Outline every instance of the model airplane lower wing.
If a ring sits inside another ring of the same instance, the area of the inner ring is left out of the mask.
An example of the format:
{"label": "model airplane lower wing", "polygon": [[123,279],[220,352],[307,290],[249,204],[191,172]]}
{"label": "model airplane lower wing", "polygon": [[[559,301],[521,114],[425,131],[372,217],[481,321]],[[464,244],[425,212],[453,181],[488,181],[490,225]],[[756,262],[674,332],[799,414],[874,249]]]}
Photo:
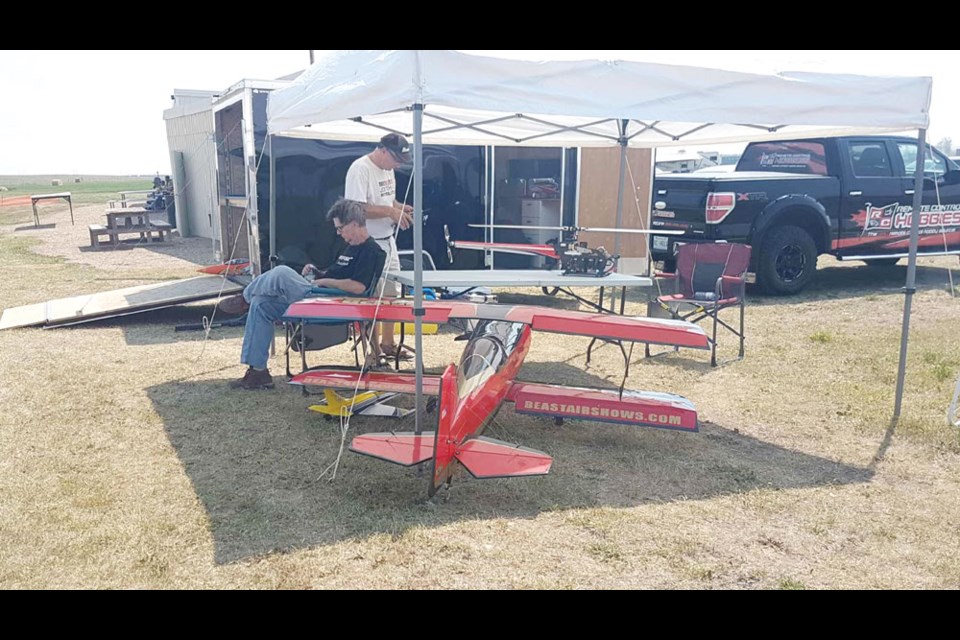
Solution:
{"label": "model airplane lower wing", "polygon": [[[363,391],[377,391],[412,394],[416,392],[416,375],[405,373],[379,372],[380,371],[366,372],[336,369],[315,369],[298,374],[290,380],[290,384],[327,388]],[[423,375],[423,395],[434,396],[439,396],[440,376],[434,375]]]}
{"label": "model airplane lower wing", "polygon": [[514,402],[517,413],[568,419],[577,419],[696,432],[699,428],[697,413],[694,404],[682,396],[667,393],[626,391],[621,394],[616,390],[558,386],[536,383],[514,382],[504,401]]}

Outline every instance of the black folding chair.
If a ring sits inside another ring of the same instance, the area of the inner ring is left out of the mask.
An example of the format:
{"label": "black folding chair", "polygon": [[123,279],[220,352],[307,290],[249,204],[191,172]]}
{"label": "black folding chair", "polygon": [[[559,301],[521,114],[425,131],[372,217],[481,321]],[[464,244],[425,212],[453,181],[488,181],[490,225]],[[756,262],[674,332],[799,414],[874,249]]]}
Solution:
{"label": "black folding chair", "polygon": [[[297,351],[301,356],[301,372],[309,370],[306,359],[306,352],[325,349],[345,342],[353,336],[353,348],[356,365],[360,367],[359,350],[366,358],[368,337],[366,328],[359,322],[326,321],[318,320],[308,322],[302,320],[294,323],[284,322],[286,341],[285,357],[286,361],[286,373],[289,378],[293,375],[290,369],[290,350]],[[378,256],[372,279],[363,293],[355,294],[340,289],[315,287],[306,297],[374,297],[382,274],[386,259],[386,254],[381,252]]]}

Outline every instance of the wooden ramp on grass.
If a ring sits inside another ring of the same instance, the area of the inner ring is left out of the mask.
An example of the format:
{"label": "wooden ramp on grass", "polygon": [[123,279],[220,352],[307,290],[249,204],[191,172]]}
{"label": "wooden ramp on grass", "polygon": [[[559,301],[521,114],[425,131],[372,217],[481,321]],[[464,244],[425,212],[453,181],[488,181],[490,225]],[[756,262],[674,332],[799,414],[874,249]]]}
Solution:
{"label": "wooden ramp on grass", "polygon": [[34,326],[64,326],[137,313],[215,297],[221,294],[225,296],[240,292],[249,281],[250,277],[235,277],[227,280],[219,276],[201,276],[190,278],[60,299],[13,308],[5,309],[0,317],[0,329]]}

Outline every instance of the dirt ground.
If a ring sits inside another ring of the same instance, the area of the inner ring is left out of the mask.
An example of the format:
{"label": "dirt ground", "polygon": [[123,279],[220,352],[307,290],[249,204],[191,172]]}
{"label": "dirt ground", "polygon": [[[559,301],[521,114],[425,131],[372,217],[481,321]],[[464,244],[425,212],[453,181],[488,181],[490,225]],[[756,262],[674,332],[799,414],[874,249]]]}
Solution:
{"label": "dirt ground", "polygon": [[[903,414],[895,427],[891,422],[902,313],[904,266],[871,268],[822,258],[816,285],[799,297],[749,299],[746,359],[712,369],[704,352],[685,351],[647,360],[635,348],[626,388],[678,393],[695,402],[702,422],[700,433],[679,433],[580,421],[552,422],[502,409],[487,435],[548,452],[555,460],[551,474],[542,478],[480,481],[459,475],[449,491],[428,502],[423,474],[344,452],[335,480],[327,469],[356,432],[411,429],[411,419],[355,418],[344,440],[339,425],[308,409],[316,400],[283,383],[282,332],[270,365],[279,385],[271,392],[234,392],[226,384],[243,373],[238,361],[242,328],[176,332],[174,326],[212,316],[212,303],[199,303],[68,328],[7,330],[0,333],[0,588],[220,588],[853,589],[960,589],[960,437],[944,416],[960,368],[959,299],[950,293],[960,280],[956,257],[921,260],[915,297]],[[103,204],[75,207],[75,227],[65,206],[46,205],[36,230],[28,208],[0,218],[0,255],[5,263],[0,295],[2,308],[193,274],[198,265],[212,263],[210,240],[185,239],[120,251],[90,252],[86,224],[102,221]],[[586,339],[537,334],[520,377],[557,384],[615,387],[621,383],[622,357],[606,345],[585,366]],[[424,339],[426,368],[435,371],[458,358],[464,344],[444,330]],[[573,306],[569,303],[517,290],[501,292],[501,301]],[[311,355],[311,364],[353,362],[346,346]],[[632,313],[645,313],[646,293],[634,293],[629,301]],[[721,358],[735,355],[735,341],[721,334]]]}

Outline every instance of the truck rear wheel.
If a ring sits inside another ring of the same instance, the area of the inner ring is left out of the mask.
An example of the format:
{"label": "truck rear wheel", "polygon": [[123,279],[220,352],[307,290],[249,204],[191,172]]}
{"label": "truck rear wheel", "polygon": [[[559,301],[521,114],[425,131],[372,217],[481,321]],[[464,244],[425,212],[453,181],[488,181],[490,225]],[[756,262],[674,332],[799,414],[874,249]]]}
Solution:
{"label": "truck rear wheel", "polygon": [[768,232],[761,245],[757,266],[758,283],[764,292],[776,295],[784,295],[797,293],[807,286],[812,279],[816,270],[817,254],[816,246],[810,235],[803,229],[795,226],[783,226],[772,229]]}

